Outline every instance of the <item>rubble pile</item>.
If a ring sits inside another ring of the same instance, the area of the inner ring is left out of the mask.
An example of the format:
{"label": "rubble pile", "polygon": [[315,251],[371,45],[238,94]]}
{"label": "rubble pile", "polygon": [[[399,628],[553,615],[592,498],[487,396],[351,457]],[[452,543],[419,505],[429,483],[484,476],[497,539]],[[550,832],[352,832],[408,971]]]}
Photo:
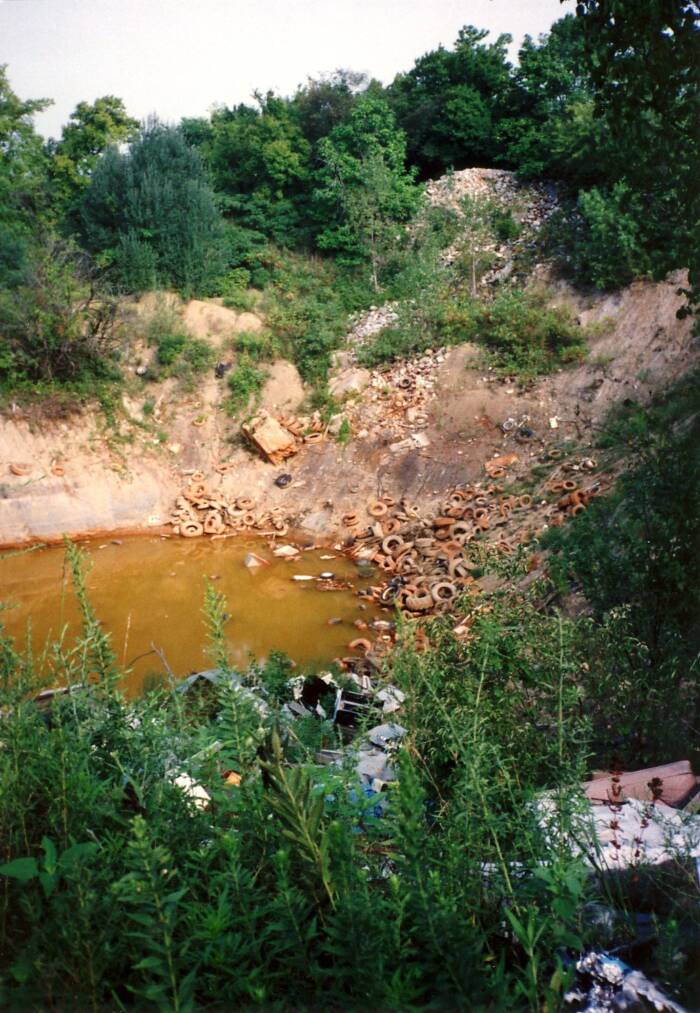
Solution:
{"label": "rubble pile", "polygon": [[397,308],[399,304],[393,301],[379,307],[373,306],[367,311],[351,317],[351,327],[346,336],[345,344],[353,353],[365,343],[369,338],[373,337],[387,327],[395,323],[398,319]]}
{"label": "rubble pile", "polygon": [[242,425],[241,430],[247,441],[270,463],[278,465],[298,452],[302,445],[322,442],[326,435],[325,427],[318,412],[308,416],[283,415],[273,416],[266,412],[262,412],[252,420]]}
{"label": "rubble pile", "polygon": [[428,407],[436,395],[437,371],[446,358],[447,348],[427,349],[422,355],[394,363],[388,368],[372,370],[369,376],[368,385],[361,405],[347,404],[346,411],[353,423],[354,436],[359,439],[380,435],[393,453],[414,446],[428,446],[427,437],[423,434],[412,441],[402,442],[408,433],[414,434],[428,427]]}
{"label": "rubble pile", "polygon": [[[600,490],[600,484],[587,476],[597,466],[591,459],[563,461],[544,484],[544,499],[528,494],[514,495],[505,491],[504,486],[495,481],[480,483],[455,489],[436,512],[424,514],[417,505],[383,496],[367,504],[364,516],[357,512],[345,513],[343,522],[348,531],[349,554],[357,560],[365,560],[378,567],[387,575],[387,580],[367,593],[382,605],[395,604],[415,618],[449,610],[462,595],[478,596],[483,589],[478,579],[484,568],[484,554],[496,553],[503,557],[511,556],[522,546],[534,543],[546,526],[559,526],[565,518],[585,510],[590,501]],[[502,479],[519,458],[515,453],[487,460],[484,471],[492,479]],[[454,629],[458,636],[469,637],[469,616],[464,616]],[[577,474],[577,478],[560,479],[562,473]]]}
{"label": "rubble pile", "polygon": [[[173,510],[167,523],[171,525],[173,534],[188,538],[209,535],[213,538],[226,537],[239,532],[249,532],[282,537],[287,533],[290,519],[279,509],[259,511],[251,498],[242,496],[227,498],[208,489],[202,473],[195,473],[190,477],[184,491],[177,497]],[[217,470],[223,474],[227,466],[221,465]]]}
{"label": "rubble pile", "polygon": [[462,201],[466,198],[491,200],[511,207],[522,227],[527,230],[537,230],[559,206],[554,189],[548,184],[531,182],[522,184],[513,172],[507,170],[476,168],[468,168],[427,182],[425,190],[426,198],[430,206],[446,208],[460,214]]}
{"label": "rubble pile", "polygon": [[[514,268],[513,257],[517,250],[534,247],[537,234],[545,222],[560,206],[553,186],[541,183],[522,184],[513,173],[508,170],[468,168],[427,183],[425,193],[430,206],[447,208],[460,216],[464,214],[462,203],[465,198],[489,200],[511,212],[520,229],[520,234],[516,239],[503,242],[491,241],[482,246],[482,251],[492,255],[495,264],[481,277],[480,285],[484,286],[507,280]],[[442,263],[451,264],[461,255],[463,242],[458,240],[443,252]]]}

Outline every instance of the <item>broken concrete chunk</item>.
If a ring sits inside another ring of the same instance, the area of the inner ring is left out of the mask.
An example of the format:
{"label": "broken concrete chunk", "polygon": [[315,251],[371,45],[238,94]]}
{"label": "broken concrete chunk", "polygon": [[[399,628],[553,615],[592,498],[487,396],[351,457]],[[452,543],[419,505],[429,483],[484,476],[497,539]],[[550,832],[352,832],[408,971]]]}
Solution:
{"label": "broken concrete chunk", "polygon": [[273,556],[281,558],[294,558],[299,555],[299,549],[295,546],[288,544],[286,545],[278,546],[273,551]]}
{"label": "broken concrete chunk", "polygon": [[274,464],[281,464],[284,460],[297,452],[298,446],[295,437],[276,420],[265,411],[249,422],[242,425],[241,430],[247,439],[264,458]]}

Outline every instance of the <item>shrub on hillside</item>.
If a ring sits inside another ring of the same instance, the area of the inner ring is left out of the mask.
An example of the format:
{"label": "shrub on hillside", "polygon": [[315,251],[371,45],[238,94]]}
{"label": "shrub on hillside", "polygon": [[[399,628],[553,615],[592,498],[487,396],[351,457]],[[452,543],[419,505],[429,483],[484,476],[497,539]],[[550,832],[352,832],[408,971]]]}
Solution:
{"label": "shrub on hillside", "polygon": [[40,383],[71,385],[87,380],[106,379],[115,375],[113,357],[115,342],[115,303],[98,290],[88,258],[63,241],[50,239],[27,247],[22,275],[14,283],[0,289],[0,331],[4,340],[0,358],[0,384],[9,388]]}
{"label": "shrub on hillside", "polygon": [[544,293],[504,288],[495,297],[456,303],[446,306],[442,320],[441,335],[449,343],[469,341],[484,345],[491,355],[494,365],[500,372],[525,378],[550,372],[556,367],[581,360],[585,352],[585,334],[568,309],[550,305]]}
{"label": "shrub on hillside", "polygon": [[207,294],[222,275],[225,264],[225,247],[223,223],[199,153],[188,145],[180,131],[152,121],[143,128],[140,135],[125,152],[110,148],[98,162],[80,207],[81,234],[86,246],[106,264],[111,266],[114,280],[123,290],[140,292],[156,286],[176,288],[186,294]]}
{"label": "shrub on hillside", "polygon": [[595,188],[580,191],[576,205],[565,213],[556,215],[548,229],[548,243],[577,282],[606,290],[619,288],[650,271],[652,262],[645,242],[643,221],[644,211],[641,198],[622,183],[618,183],[610,190]]}

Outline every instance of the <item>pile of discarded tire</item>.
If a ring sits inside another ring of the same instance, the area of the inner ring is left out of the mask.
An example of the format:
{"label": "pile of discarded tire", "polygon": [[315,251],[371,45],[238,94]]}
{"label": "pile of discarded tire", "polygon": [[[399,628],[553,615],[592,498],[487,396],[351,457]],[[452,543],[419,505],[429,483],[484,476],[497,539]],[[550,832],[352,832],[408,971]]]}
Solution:
{"label": "pile of discarded tire", "polygon": [[260,511],[252,499],[244,496],[226,498],[209,490],[201,473],[197,473],[190,478],[187,486],[177,498],[169,520],[173,533],[186,538],[193,538],[208,535],[213,538],[224,537],[240,532],[248,531],[283,537],[288,531],[288,520],[280,509]]}

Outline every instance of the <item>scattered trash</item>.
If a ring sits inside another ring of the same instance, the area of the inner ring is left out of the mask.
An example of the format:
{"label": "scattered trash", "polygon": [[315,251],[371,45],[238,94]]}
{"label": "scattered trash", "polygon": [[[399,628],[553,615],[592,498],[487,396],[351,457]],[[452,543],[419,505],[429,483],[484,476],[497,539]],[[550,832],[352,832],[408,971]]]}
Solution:
{"label": "scattered trash", "polygon": [[686,1013],[685,1009],[669,998],[641,972],[633,969],[618,958],[607,953],[594,951],[586,954],[577,961],[576,966],[578,977],[577,985],[564,996],[565,1003],[576,1008],[581,1013],[615,1013],[619,1011],[642,1011],[650,1008],[661,1013]]}
{"label": "scattered trash", "polygon": [[182,773],[174,778],[173,784],[182,790],[185,795],[192,800],[196,808],[203,810],[207,809],[211,801],[211,797],[204,787],[192,778],[187,773]]}
{"label": "scattered trash", "polygon": [[335,575],[332,571],[324,571],[319,574],[319,580],[330,580],[334,579]]}
{"label": "scattered trash", "polygon": [[316,579],[313,575],[296,574],[298,575],[293,575],[292,580],[299,582],[312,581]]}
{"label": "scattered trash", "polygon": [[355,728],[359,719],[368,712],[373,704],[368,694],[340,688],[337,692],[333,717],[333,722],[342,727]]}
{"label": "scattered trash", "polygon": [[284,488],[291,483],[293,476],[288,473],[283,473],[277,477],[274,481],[275,485],[280,488]]}
{"label": "scattered trash", "polygon": [[559,427],[559,421],[557,417],[558,416],[554,416],[549,418],[549,425],[550,429],[554,430]]}
{"label": "scattered trash", "polygon": [[222,379],[225,375],[232,367],[233,364],[230,362],[220,362],[216,364],[214,372],[217,379]]}
{"label": "scattered trash", "polygon": [[243,563],[249,569],[254,569],[263,566],[269,565],[270,562],[252,552],[248,552],[244,558]]}
{"label": "scattered trash", "polygon": [[369,741],[375,745],[385,749],[391,744],[391,746],[396,746],[401,738],[407,734],[407,729],[400,725],[393,723],[386,723],[375,727],[369,730],[367,734]]}
{"label": "scattered trash", "polygon": [[541,798],[537,804],[543,829],[553,845],[564,844],[573,855],[581,855],[588,863],[605,871],[612,871],[639,865],[657,865],[682,857],[700,859],[700,816],[687,815],[661,802],[650,803],[631,798],[620,804],[592,804],[588,799],[582,800],[582,805],[578,812],[571,814],[569,830],[563,832],[558,825],[554,799],[548,795]]}
{"label": "scattered trash", "polygon": [[392,713],[400,709],[405,700],[405,694],[399,689],[392,685],[388,685],[379,691],[376,695],[377,700],[382,703],[382,709],[385,714]]}
{"label": "scattered trash", "polygon": [[502,455],[491,459],[485,463],[485,471],[492,477],[501,477],[505,474],[505,470],[512,465],[518,462],[519,458],[517,454],[512,453],[510,454]]}
{"label": "scattered trash", "polygon": [[242,425],[241,429],[244,435],[248,440],[263,457],[274,464],[280,464],[298,451],[297,442],[293,434],[268,413],[264,412],[249,422]]}

